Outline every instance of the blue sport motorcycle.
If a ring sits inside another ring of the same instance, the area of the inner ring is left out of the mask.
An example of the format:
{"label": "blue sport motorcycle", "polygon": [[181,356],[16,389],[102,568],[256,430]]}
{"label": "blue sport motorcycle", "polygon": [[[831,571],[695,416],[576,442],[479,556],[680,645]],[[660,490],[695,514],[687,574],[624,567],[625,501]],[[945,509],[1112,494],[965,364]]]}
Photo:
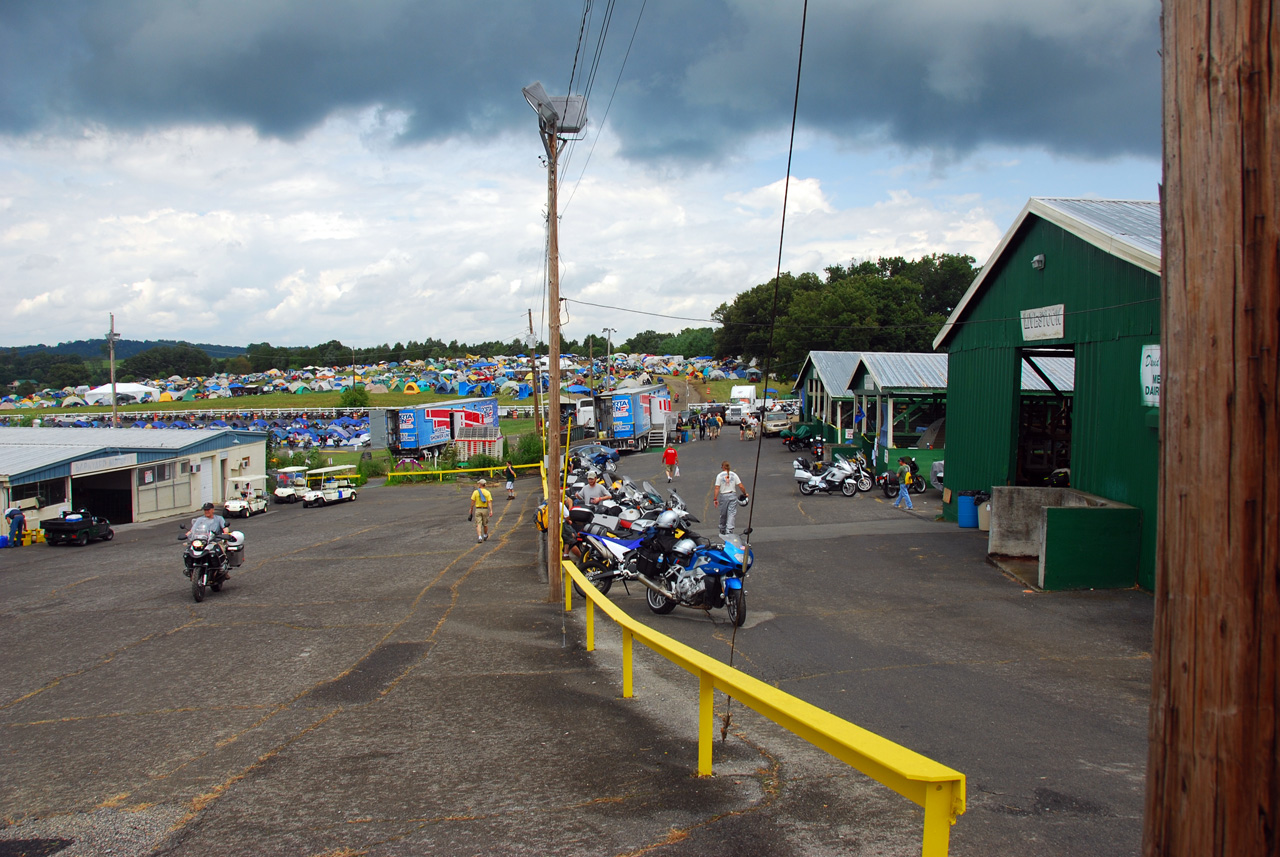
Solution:
{"label": "blue sport motorcycle", "polygon": [[668,614],[678,605],[703,610],[724,607],[730,621],[736,627],[742,626],[747,616],[745,577],[753,562],[753,555],[748,544],[734,535],[726,536],[723,544],[703,544],[696,547],[687,561],[672,561],[654,576],[642,572],[637,579],[647,588],[646,597],[649,608],[656,614]]}

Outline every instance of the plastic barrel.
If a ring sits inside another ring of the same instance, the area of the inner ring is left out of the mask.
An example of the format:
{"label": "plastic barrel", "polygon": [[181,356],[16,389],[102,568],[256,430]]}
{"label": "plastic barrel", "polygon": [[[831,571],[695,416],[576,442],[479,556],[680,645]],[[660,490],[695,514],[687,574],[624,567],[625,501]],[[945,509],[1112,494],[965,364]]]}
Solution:
{"label": "plastic barrel", "polygon": [[0,548],[5,548],[9,547],[9,539],[7,535],[0,535]]}
{"label": "plastic barrel", "polygon": [[958,498],[958,507],[957,512],[959,528],[977,528],[978,524],[978,517],[977,508],[972,495],[960,495]]}

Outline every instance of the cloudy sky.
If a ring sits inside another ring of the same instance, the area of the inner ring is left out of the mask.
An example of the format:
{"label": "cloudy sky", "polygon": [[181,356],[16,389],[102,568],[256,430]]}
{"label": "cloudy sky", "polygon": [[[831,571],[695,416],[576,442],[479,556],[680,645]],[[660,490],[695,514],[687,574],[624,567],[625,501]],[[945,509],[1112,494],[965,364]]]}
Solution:
{"label": "cloudy sky", "polygon": [[[0,6],[0,346],[103,336],[110,312],[126,338],[299,345],[334,339],[361,346],[431,337],[471,341],[522,336],[530,307],[544,327],[546,173],[536,119],[520,88],[540,80],[551,94],[588,93],[590,124],[561,160],[560,211],[565,336],[701,326],[631,310],[698,319],[775,272],[803,8],[802,0],[629,0],[535,4],[524,0],[6,0]],[[782,267],[795,273],[877,256],[961,252],[983,261],[1031,195],[1155,199],[1160,175],[1159,0],[811,0],[808,13]]]}

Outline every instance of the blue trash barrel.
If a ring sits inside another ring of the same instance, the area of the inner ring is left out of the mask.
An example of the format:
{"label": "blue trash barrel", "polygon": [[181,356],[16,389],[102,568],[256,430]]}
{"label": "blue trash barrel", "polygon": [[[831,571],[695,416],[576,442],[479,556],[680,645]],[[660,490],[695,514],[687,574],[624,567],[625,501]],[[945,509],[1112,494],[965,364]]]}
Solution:
{"label": "blue trash barrel", "polygon": [[0,548],[5,548],[9,547],[9,539],[7,535],[0,535]]}
{"label": "blue trash barrel", "polygon": [[978,518],[977,507],[973,496],[961,494],[958,498],[958,523],[960,528],[977,528],[978,524]]}

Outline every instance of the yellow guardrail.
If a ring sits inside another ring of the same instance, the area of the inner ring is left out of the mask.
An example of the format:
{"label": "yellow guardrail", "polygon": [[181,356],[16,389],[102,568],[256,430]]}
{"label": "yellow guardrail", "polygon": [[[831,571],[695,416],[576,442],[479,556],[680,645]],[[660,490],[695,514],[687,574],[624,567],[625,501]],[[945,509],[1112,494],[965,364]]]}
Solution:
{"label": "yellow guardrail", "polygon": [[965,810],[965,775],[834,715],[695,650],[633,619],[594,587],[571,561],[562,561],[566,612],[572,610],[572,578],[586,594],[585,627],[587,650],[594,651],[594,608],[596,604],[622,628],[623,697],[633,697],[633,643],[634,639],[699,678],[698,743],[698,775],[711,775],[714,737],[714,691],[718,690],[924,808],[922,857],[944,857],[948,854],[950,827]]}
{"label": "yellow guardrail", "polygon": [[[411,477],[420,477],[424,476],[437,477],[442,481],[444,475],[473,472],[482,472],[491,476],[503,470],[507,465],[503,464],[498,466],[471,468],[465,468],[441,470],[425,470],[393,471],[388,473],[386,484],[391,485],[394,481],[407,480]],[[512,465],[515,470],[533,468],[541,468],[542,464],[537,463],[533,464]]]}

